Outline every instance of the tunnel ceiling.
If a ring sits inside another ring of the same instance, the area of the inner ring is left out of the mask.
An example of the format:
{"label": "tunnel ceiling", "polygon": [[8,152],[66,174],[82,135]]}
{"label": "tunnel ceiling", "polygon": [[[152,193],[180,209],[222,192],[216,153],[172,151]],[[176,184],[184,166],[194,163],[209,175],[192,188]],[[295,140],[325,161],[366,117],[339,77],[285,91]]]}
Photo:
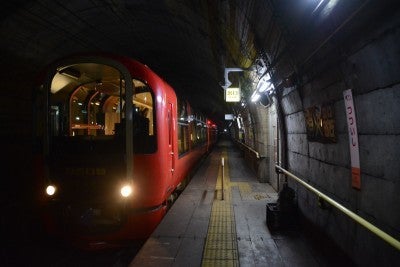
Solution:
{"label": "tunnel ceiling", "polygon": [[[257,58],[263,58],[274,71],[274,80],[278,83],[302,65],[297,63],[308,61],[307,55],[313,55],[313,50],[333,31],[366,1],[274,0],[225,1],[165,0],[93,0],[89,1],[75,0],[64,1],[58,0],[19,0],[3,2],[1,10],[0,45],[3,66],[23,67],[30,71],[36,72],[52,61],[68,54],[91,51],[106,51],[135,58],[150,67],[175,88],[178,94],[186,98],[197,108],[218,123],[223,123],[224,113],[231,113],[232,104],[225,104],[223,95],[224,67],[238,67],[250,70]],[[335,16],[329,14],[334,9],[339,10]]]}

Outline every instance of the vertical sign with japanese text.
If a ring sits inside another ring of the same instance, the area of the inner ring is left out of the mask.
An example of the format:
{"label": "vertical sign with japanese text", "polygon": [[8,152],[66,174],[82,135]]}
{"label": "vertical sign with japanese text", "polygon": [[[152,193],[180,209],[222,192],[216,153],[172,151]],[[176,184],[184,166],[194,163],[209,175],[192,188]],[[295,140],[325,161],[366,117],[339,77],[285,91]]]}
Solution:
{"label": "vertical sign with japanese text", "polygon": [[358,136],[354,103],[351,89],[343,91],[344,101],[345,105],[347,122],[348,128],[349,144],[351,160],[352,183],[352,187],[357,189],[361,189],[361,178],[359,154],[359,149]]}

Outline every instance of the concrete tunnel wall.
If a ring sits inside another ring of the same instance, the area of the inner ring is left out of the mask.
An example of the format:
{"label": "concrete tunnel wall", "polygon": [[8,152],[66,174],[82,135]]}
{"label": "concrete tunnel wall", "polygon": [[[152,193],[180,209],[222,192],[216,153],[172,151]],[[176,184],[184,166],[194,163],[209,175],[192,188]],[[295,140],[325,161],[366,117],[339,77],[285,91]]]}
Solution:
{"label": "concrete tunnel wall", "polygon": [[259,157],[258,159],[254,152],[241,145],[240,145],[247,164],[257,175],[258,180],[263,183],[268,182],[276,190],[278,191],[283,181],[278,186],[278,176],[275,171],[275,165],[277,161],[277,141],[278,143],[277,120],[276,109],[274,105],[271,105],[267,107],[259,105],[249,105],[239,111],[242,118],[243,125],[243,129],[238,129],[236,120],[234,121],[230,129],[232,137],[242,143],[258,152]]}
{"label": "concrete tunnel wall", "polygon": [[277,161],[277,125],[276,110],[274,104],[268,107],[264,107],[259,105],[250,105],[249,110],[253,114],[254,132],[254,149],[259,152],[261,158],[258,160],[254,169],[257,173],[257,176],[260,182],[268,182],[275,190],[279,190],[280,186],[278,183],[278,178],[274,167]]}
{"label": "concrete tunnel wall", "polygon": [[[400,239],[400,165],[397,161],[400,157],[400,52],[399,48],[400,38],[400,29],[397,23],[387,23],[356,42],[346,47],[348,52],[344,53],[339,45],[330,50],[337,54],[325,60],[322,55],[319,62],[315,62],[304,74],[305,83],[300,86],[284,89],[281,104],[284,115],[284,121],[287,131],[287,147],[288,169],[306,181],[397,239]],[[317,197],[290,179],[288,184],[295,189],[299,208],[303,216],[333,239],[358,264],[364,266],[378,265],[389,266],[396,262],[400,262],[400,252],[341,213],[334,208],[322,209],[318,206]],[[334,107],[335,127],[337,142],[329,144],[308,141],[304,109],[320,104],[332,103]],[[361,190],[354,189],[351,185],[351,169],[348,134],[343,92],[347,89],[352,89],[356,114],[359,142],[361,174]],[[253,107],[248,109],[255,119],[251,128],[255,129],[254,140],[246,142],[268,158],[272,157],[269,147],[272,143],[269,139],[270,110]],[[260,176],[259,168],[268,168],[263,173],[273,175],[271,171],[274,162],[251,164]],[[274,179],[265,179],[277,188]]]}
{"label": "concrete tunnel wall", "polygon": [[[307,83],[300,87],[285,89],[282,104],[288,133],[286,137],[288,144],[288,166],[290,171],[296,174],[393,236],[400,240],[400,165],[397,161],[400,155],[400,77],[400,31],[398,22],[387,24],[370,32],[369,36],[363,36],[359,42],[353,44],[344,54],[339,50],[340,60],[333,61],[322,69],[318,61],[305,75],[309,76]],[[19,231],[8,234],[26,235],[30,232],[25,221],[35,215],[29,215],[30,208],[32,196],[26,195],[34,185],[31,176],[31,157],[30,152],[32,143],[31,136],[31,91],[36,71],[28,61],[13,58],[7,62],[15,62],[15,66],[10,66],[15,72],[1,74],[4,82],[3,87],[14,89],[5,91],[1,100],[1,108],[7,124],[1,128],[3,154],[7,158],[3,175],[3,188],[8,188],[2,196],[2,202],[6,216],[1,223],[9,226],[7,220],[14,222]],[[326,210],[318,208],[316,196],[291,181],[290,186],[296,190],[299,208],[304,216],[323,230],[359,264],[365,266],[377,265],[388,266],[400,261],[400,254],[384,242],[334,209]],[[327,144],[308,141],[305,128],[304,109],[317,104],[330,102],[334,102],[336,126],[337,144]],[[254,139],[252,145],[269,160],[257,164],[265,170],[261,177],[277,188],[276,180],[270,177],[274,175],[270,127],[272,121],[273,109],[253,106],[250,111],[254,120]],[[354,95],[360,146],[361,174],[361,191],[351,188],[350,160],[345,112],[342,91],[351,88]],[[29,185],[23,188],[17,187],[21,184]],[[29,211],[24,213],[16,212],[20,210]]]}

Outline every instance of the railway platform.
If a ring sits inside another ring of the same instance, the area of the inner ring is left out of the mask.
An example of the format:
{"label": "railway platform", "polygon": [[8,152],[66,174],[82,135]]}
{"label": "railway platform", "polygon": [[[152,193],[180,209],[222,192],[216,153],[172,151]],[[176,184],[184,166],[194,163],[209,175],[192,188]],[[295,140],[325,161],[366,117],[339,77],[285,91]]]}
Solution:
{"label": "railway platform", "polygon": [[[129,266],[283,266],[353,266],[352,262],[328,240],[317,238],[308,231],[299,226],[289,229],[271,232],[267,226],[266,219],[266,204],[277,202],[278,194],[268,183],[259,183],[254,173],[246,166],[240,150],[228,138],[219,141],[212,153],[206,158],[193,176],[191,180],[152,235],[144,244]],[[222,163],[224,157],[224,168],[221,167]]]}

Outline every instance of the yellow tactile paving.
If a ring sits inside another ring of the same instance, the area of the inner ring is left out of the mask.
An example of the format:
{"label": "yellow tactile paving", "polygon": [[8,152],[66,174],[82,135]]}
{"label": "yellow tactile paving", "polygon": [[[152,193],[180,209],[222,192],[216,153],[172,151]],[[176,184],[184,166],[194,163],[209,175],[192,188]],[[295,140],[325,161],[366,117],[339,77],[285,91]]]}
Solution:
{"label": "yellow tactile paving", "polygon": [[[224,152],[222,156],[225,160],[224,179],[222,183],[222,166],[219,170],[216,186],[216,196],[213,203],[206,241],[203,253],[202,265],[203,267],[214,266],[225,266],[229,267],[234,266],[239,266],[239,262],[237,245],[236,230],[234,211],[231,202],[231,185],[229,177],[229,172],[226,153]],[[222,184],[224,187],[224,200],[222,200]]]}
{"label": "yellow tactile paving", "polygon": [[252,191],[251,187],[248,183],[244,182],[234,182],[230,183],[231,188],[232,187],[236,186],[238,187],[241,194],[242,195],[250,194]]}

